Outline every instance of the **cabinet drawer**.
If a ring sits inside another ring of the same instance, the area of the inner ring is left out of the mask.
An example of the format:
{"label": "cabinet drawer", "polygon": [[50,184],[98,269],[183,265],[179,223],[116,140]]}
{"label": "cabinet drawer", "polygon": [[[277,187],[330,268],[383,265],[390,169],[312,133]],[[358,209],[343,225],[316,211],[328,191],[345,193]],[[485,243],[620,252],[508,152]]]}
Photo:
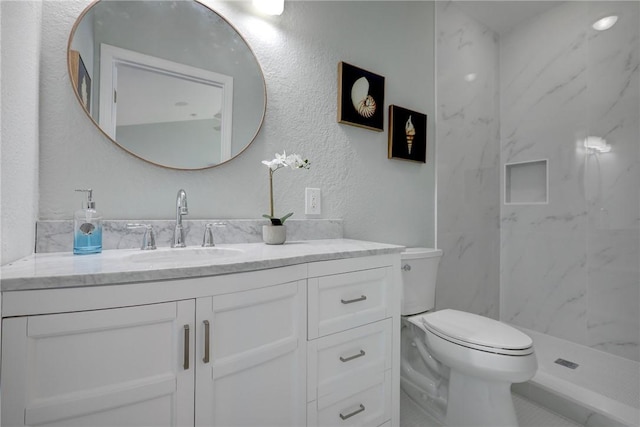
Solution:
{"label": "cabinet drawer", "polygon": [[308,337],[311,339],[370,323],[390,316],[389,301],[393,301],[392,288],[393,275],[391,267],[378,268],[314,278],[309,279],[308,300]]}
{"label": "cabinet drawer", "polygon": [[365,378],[383,372],[391,367],[392,319],[387,319],[370,324],[328,336],[309,342],[308,347],[308,384],[307,397],[308,401],[314,400],[318,397],[333,393],[343,389],[345,385],[360,378]]}
{"label": "cabinet drawer", "polygon": [[[374,427],[379,426],[391,418],[391,374],[389,370],[369,377],[364,381],[351,384],[340,392],[328,395],[308,404],[307,417],[307,426],[369,426]],[[359,386],[358,390],[354,389]]]}

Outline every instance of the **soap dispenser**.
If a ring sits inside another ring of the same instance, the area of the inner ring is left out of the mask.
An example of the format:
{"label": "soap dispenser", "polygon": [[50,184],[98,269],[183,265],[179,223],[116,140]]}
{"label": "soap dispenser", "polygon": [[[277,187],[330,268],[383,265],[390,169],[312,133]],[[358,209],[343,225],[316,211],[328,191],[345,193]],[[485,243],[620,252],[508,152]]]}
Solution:
{"label": "soap dispenser", "polygon": [[87,199],[83,204],[81,209],[75,212],[74,217],[74,254],[93,254],[102,252],[102,216],[96,211],[91,189],[80,189],[74,191],[87,193]]}

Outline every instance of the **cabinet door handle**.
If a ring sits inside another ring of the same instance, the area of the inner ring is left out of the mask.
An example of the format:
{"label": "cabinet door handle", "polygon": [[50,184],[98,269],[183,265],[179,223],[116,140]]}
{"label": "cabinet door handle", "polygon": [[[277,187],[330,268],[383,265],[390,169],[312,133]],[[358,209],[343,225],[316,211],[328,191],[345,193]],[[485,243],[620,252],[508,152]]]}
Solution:
{"label": "cabinet door handle", "polygon": [[189,325],[184,325],[184,355],[183,366],[184,370],[188,370],[189,368]]}
{"label": "cabinet door handle", "polygon": [[205,336],[204,345],[204,354],[203,361],[205,364],[210,362],[210,323],[207,319],[203,321],[204,327],[204,332]]}
{"label": "cabinet door handle", "polygon": [[344,304],[349,304],[366,300],[368,298],[364,295],[361,295],[361,297],[349,300],[347,300],[341,299],[341,303]]}
{"label": "cabinet door handle", "polygon": [[345,358],[345,357],[340,356],[339,359],[343,362],[348,362],[352,360],[356,359],[365,355],[365,351],[361,349],[359,353]]}
{"label": "cabinet door handle", "polygon": [[342,420],[345,420],[360,413],[364,411],[365,409],[364,405],[360,404],[358,409],[346,415],[343,415],[341,412],[339,415]]}

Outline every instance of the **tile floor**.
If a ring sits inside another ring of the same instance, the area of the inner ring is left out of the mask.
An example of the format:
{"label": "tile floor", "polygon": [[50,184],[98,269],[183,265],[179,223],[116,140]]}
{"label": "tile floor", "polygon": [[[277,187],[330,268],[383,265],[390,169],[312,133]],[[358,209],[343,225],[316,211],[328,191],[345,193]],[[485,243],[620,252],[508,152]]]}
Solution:
{"label": "tile floor", "polygon": [[[581,427],[581,425],[549,411],[542,407],[514,393],[514,403],[520,427]],[[404,392],[401,392],[401,400],[400,427],[442,427],[442,425],[416,405]]]}

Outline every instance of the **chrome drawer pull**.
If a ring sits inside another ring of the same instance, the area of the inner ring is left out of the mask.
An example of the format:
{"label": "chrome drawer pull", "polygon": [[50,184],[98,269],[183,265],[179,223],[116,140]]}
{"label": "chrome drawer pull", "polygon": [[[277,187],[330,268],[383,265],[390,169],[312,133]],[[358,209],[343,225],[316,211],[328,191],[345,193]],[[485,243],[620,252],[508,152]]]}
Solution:
{"label": "chrome drawer pull", "polygon": [[189,352],[189,325],[184,325],[184,355],[183,366],[184,370],[188,370],[189,368],[189,357],[190,359]]}
{"label": "chrome drawer pull", "polygon": [[209,363],[210,359],[210,324],[208,320],[203,320],[204,328],[205,339],[204,346],[204,352],[203,363]]}
{"label": "chrome drawer pull", "polygon": [[345,420],[364,411],[365,409],[364,405],[360,404],[358,409],[346,415],[343,415],[341,412],[339,415],[342,420]]}
{"label": "chrome drawer pull", "polygon": [[365,355],[365,351],[361,349],[359,353],[349,357],[343,358],[345,357],[340,356],[339,359],[343,362],[347,362],[356,359]]}
{"label": "chrome drawer pull", "polygon": [[368,298],[364,295],[361,295],[361,297],[350,300],[347,300],[341,299],[341,303],[344,304],[349,304],[366,300]]}

